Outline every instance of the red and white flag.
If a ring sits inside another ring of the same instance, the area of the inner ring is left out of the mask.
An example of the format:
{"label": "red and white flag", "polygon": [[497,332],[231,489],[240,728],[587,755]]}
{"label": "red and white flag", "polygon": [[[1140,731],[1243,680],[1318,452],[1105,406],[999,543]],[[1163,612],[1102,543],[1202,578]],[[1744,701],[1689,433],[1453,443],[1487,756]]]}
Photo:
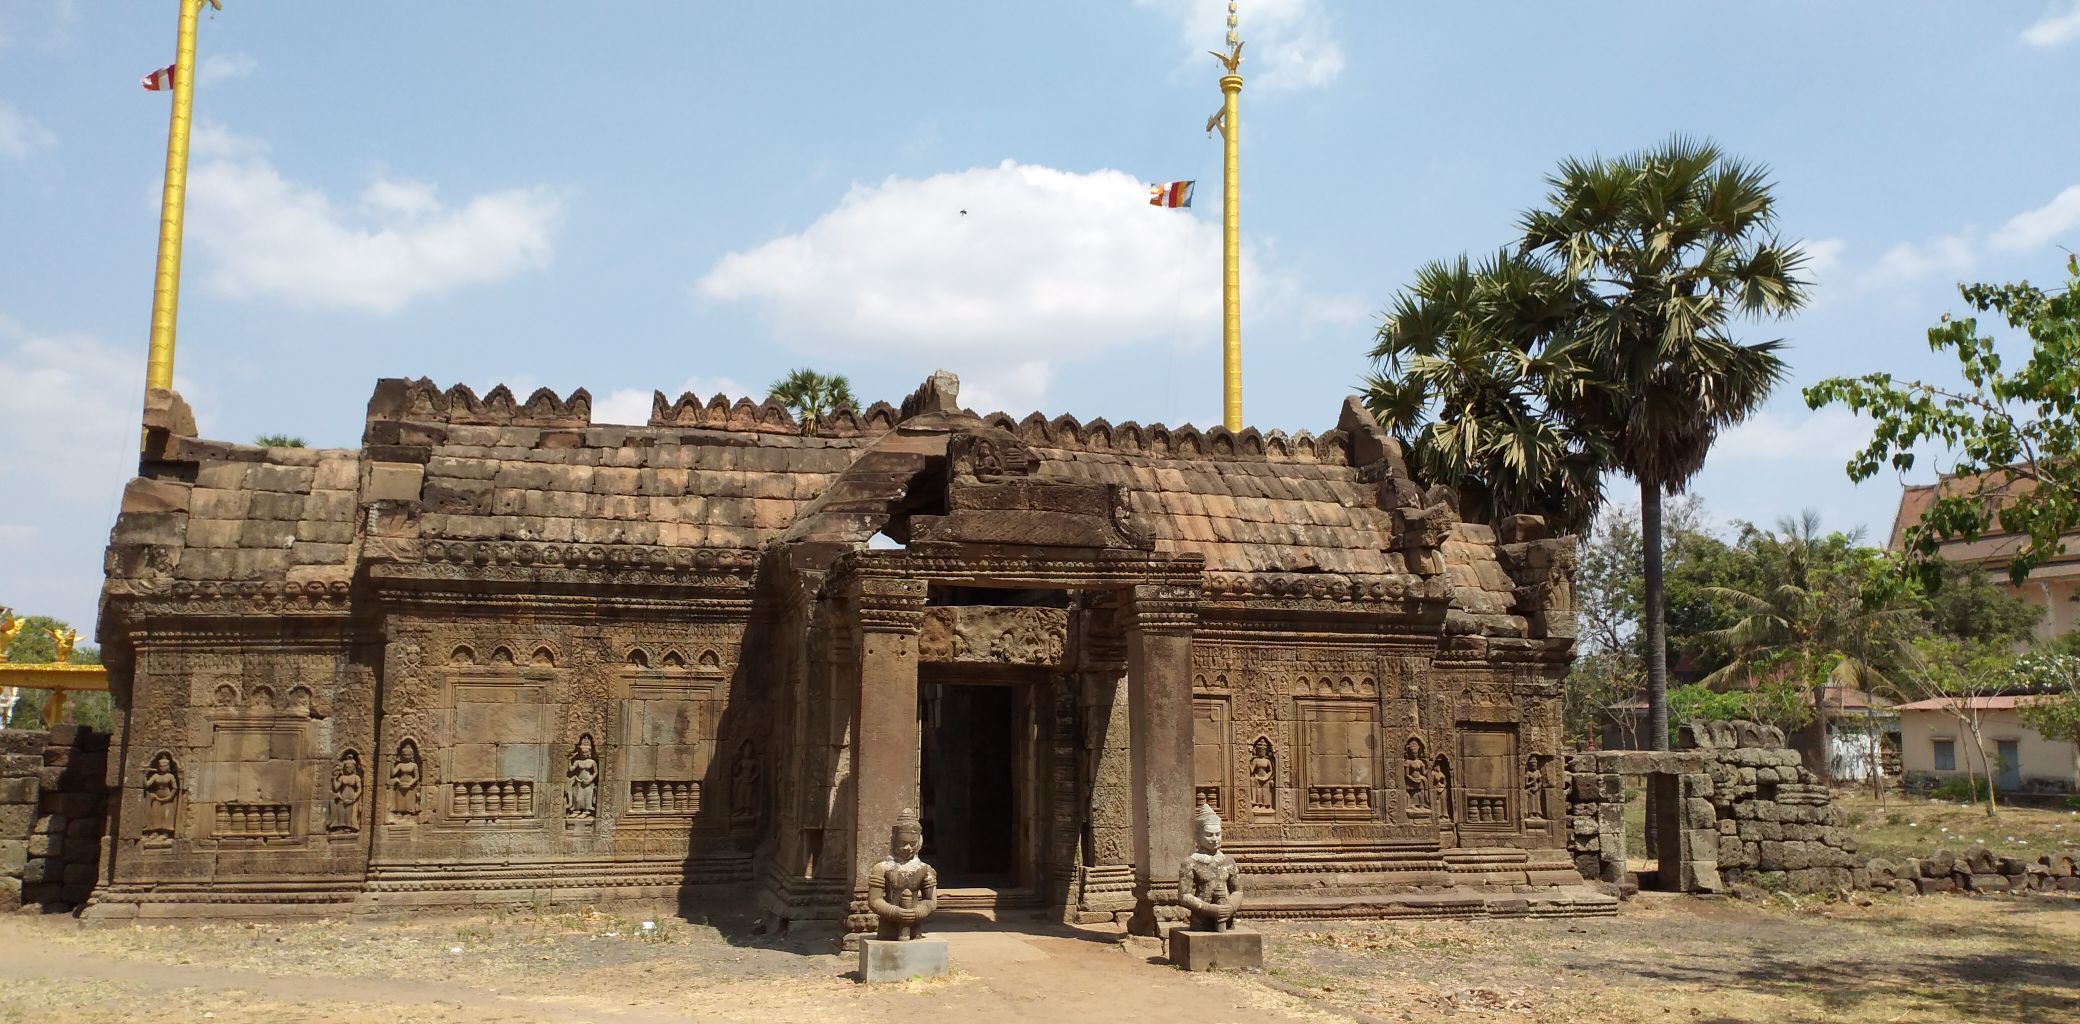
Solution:
{"label": "red and white flag", "polygon": [[160,91],[169,89],[173,86],[175,66],[168,66],[152,72],[142,78],[141,83],[143,88],[147,91]]}

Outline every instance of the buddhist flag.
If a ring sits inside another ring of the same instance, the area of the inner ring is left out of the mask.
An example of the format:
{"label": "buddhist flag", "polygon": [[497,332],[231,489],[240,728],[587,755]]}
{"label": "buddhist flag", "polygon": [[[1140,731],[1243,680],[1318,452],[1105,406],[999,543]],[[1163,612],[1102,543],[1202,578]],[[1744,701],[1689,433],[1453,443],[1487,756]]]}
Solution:
{"label": "buddhist flag", "polygon": [[1149,205],[1165,208],[1190,208],[1195,181],[1178,181],[1165,184],[1151,186]]}
{"label": "buddhist flag", "polygon": [[168,66],[152,72],[143,77],[141,81],[142,87],[147,91],[160,91],[172,88],[175,70],[175,66]]}

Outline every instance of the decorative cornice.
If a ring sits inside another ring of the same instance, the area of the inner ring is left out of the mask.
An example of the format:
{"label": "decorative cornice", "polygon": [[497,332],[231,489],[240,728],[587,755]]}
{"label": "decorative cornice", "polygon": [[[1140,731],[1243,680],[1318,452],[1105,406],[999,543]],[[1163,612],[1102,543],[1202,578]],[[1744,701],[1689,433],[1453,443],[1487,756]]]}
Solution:
{"label": "decorative cornice", "polygon": [[652,411],[647,425],[653,427],[688,427],[758,433],[786,434],[833,438],[877,436],[895,428],[897,410],[885,402],[877,402],[862,411],[841,407],[819,417],[813,430],[805,432],[787,407],[770,399],[761,404],[742,397],[732,403],[726,395],[718,394],[704,404],[691,392],[682,393],[676,401],[669,401],[661,390],[653,393]]}
{"label": "decorative cornice", "polygon": [[1231,460],[1310,463],[1348,465],[1350,460],[1350,440],[1342,430],[1332,429],[1316,435],[1304,430],[1290,436],[1277,429],[1264,434],[1251,427],[1235,433],[1220,425],[1203,431],[1190,425],[1171,428],[1159,423],[1145,427],[1131,421],[1115,426],[1102,418],[1083,423],[1066,414],[1049,420],[1036,411],[1019,420],[999,411],[980,418],[986,424],[1009,432],[1027,444],[1037,447],[1182,460]]}
{"label": "decorative cornice", "polygon": [[925,607],[927,585],[924,580],[881,577],[855,577],[848,580],[846,597],[854,604],[858,624],[861,632],[915,635],[920,627]]}
{"label": "decorative cornice", "polygon": [[1212,600],[1229,601],[1260,597],[1301,599],[1352,604],[1396,604],[1404,602],[1448,603],[1454,598],[1450,580],[1442,577],[1427,578],[1411,574],[1359,576],[1355,575],[1312,573],[1258,573],[1208,573],[1205,582],[1206,595]]}
{"label": "decorative cornice", "polygon": [[692,570],[749,576],[755,572],[762,556],[757,548],[698,548],[619,544],[563,544],[521,541],[448,541],[429,539],[419,542],[419,558],[430,563],[463,563],[578,568],[639,568]]}
{"label": "decorative cornice", "polygon": [[1134,586],[1126,608],[1127,628],[1135,633],[1190,636],[1198,624],[1198,608],[1203,592],[1195,586],[1159,585]]}
{"label": "decorative cornice", "polygon": [[298,616],[345,614],[351,602],[352,585],[343,581],[297,583],[269,581],[110,580],[104,587],[104,598],[124,616],[169,614]]}

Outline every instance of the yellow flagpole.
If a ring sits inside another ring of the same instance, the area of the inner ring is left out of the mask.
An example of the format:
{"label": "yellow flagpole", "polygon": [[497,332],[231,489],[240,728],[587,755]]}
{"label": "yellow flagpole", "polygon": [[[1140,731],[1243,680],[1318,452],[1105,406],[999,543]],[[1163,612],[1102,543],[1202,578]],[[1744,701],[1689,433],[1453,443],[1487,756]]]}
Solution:
{"label": "yellow flagpole", "polygon": [[180,10],[165,172],[150,329],[146,390],[172,388],[186,184],[196,61],[196,37],[200,8],[206,3],[220,11],[220,0],[178,0]]}
{"label": "yellow flagpole", "polygon": [[1233,0],[1228,5],[1228,53],[1213,52],[1227,72],[1220,80],[1224,106],[1217,117],[1224,143],[1223,275],[1223,314],[1224,422],[1229,431],[1243,430],[1239,257],[1240,217],[1239,184],[1239,96],[1244,82],[1239,73],[1242,45],[1239,35],[1237,5]]}

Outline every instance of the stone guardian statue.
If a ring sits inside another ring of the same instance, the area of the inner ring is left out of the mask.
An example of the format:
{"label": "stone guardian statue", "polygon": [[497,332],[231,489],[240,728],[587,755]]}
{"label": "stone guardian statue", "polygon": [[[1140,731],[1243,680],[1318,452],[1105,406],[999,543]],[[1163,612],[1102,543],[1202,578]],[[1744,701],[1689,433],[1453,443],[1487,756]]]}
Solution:
{"label": "stone guardian statue", "polygon": [[1194,852],[1181,863],[1179,883],[1179,902],[1190,914],[1189,928],[1194,931],[1218,931],[1232,929],[1243,901],[1240,871],[1233,857],[1221,852],[1222,821],[1210,805],[1201,803],[1194,820]]}
{"label": "stone guardian statue", "polygon": [[1193,819],[1194,851],[1180,866],[1178,902],[1189,914],[1189,925],[1169,931],[1168,957],[1177,966],[1192,972],[1226,969],[1262,969],[1262,934],[1236,925],[1243,899],[1240,868],[1232,856],[1222,851],[1222,822],[1212,805],[1201,803]]}
{"label": "stone guardian statue", "polygon": [[879,920],[877,936],[880,940],[912,940],[925,937],[922,924],[936,909],[936,871],[917,857],[922,845],[922,825],[915,810],[905,809],[898,816],[891,829],[890,855],[875,864],[868,880],[868,905]]}

